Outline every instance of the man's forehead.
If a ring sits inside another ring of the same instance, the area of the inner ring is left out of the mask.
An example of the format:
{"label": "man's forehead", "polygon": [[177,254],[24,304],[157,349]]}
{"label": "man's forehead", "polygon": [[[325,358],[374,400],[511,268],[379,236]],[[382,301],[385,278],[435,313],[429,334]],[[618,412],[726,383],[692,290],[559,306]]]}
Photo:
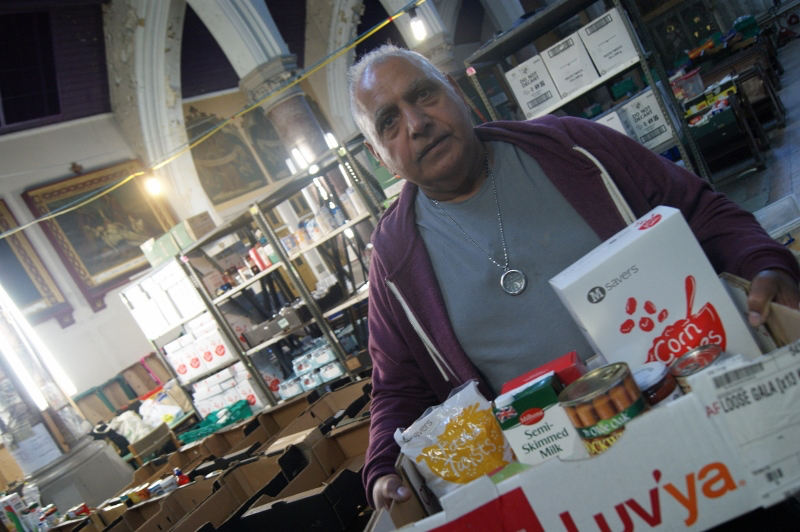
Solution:
{"label": "man's forehead", "polygon": [[361,81],[362,86],[365,82],[369,84],[383,82],[387,80],[393,80],[402,77],[407,77],[413,82],[417,80],[427,79],[433,77],[425,69],[414,61],[408,58],[397,56],[393,56],[375,62],[367,68]]}

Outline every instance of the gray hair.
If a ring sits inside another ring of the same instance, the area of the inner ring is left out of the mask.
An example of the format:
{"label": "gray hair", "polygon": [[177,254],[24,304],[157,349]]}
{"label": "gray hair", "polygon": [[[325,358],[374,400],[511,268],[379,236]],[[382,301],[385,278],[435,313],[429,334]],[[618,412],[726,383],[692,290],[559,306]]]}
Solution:
{"label": "gray hair", "polygon": [[403,58],[415,64],[430,76],[441,81],[445,86],[449,86],[446,76],[422,54],[390,44],[386,44],[367,53],[348,70],[348,82],[352,115],[358,127],[364,135],[367,141],[377,149],[378,147],[375,142],[376,136],[375,127],[362,104],[356,99],[356,88],[367,69],[376,64],[380,64],[392,58]]}

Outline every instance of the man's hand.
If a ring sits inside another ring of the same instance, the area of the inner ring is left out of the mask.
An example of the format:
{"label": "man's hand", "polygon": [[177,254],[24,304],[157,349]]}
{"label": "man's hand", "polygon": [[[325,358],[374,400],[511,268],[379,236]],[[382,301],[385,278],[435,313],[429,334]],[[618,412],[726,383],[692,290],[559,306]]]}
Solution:
{"label": "man's hand", "polygon": [[757,327],[766,321],[769,311],[770,300],[793,309],[800,308],[800,289],[795,281],[785,272],[778,270],[766,270],[759,273],[752,279],[750,292],[748,296],[748,318],[751,325]]}
{"label": "man's hand", "polygon": [[411,496],[410,490],[402,484],[401,478],[395,474],[389,474],[379,478],[373,488],[373,498],[375,506],[375,510],[385,507],[389,507],[392,501],[402,502],[408,500]]}

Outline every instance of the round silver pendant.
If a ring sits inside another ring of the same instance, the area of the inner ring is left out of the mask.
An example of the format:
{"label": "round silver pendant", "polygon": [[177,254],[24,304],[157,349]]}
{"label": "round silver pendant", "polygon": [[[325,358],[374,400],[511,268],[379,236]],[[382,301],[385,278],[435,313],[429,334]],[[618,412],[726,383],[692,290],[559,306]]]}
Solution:
{"label": "round silver pendant", "polygon": [[511,295],[517,295],[523,292],[528,284],[525,276],[521,271],[512,269],[504,272],[501,278],[501,286],[505,292]]}

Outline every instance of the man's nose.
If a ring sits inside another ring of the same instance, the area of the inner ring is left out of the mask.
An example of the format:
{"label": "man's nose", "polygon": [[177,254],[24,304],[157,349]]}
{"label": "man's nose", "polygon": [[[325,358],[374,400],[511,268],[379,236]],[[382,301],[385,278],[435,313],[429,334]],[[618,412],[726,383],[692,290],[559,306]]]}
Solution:
{"label": "man's nose", "polygon": [[406,121],[409,133],[414,138],[425,133],[431,123],[430,117],[423,110],[416,106],[409,106],[406,110]]}

